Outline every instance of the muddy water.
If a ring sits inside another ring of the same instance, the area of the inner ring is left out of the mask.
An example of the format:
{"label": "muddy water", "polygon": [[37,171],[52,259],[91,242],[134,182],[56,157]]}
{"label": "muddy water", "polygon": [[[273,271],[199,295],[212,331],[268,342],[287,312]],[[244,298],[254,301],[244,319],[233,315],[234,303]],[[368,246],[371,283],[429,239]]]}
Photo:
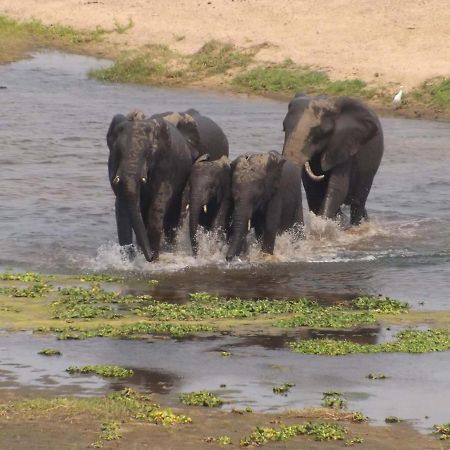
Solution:
{"label": "muddy water", "polygon": [[131,265],[122,263],[116,244],[113,198],[106,175],[107,152],[105,134],[111,117],[116,113],[139,108],[149,113],[195,107],[221,124],[230,140],[232,157],[244,151],[280,150],[283,137],[281,127],[287,104],[283,102],[218,95],[188,90],[104,84],[87,79],[86,73],[89,69],[109,64],[92,58],[43,52],[32,59],[0,67],[0,82],[8,88],[0,90],[2,109],[0,128],[2,147],[0,154],[0,218],[1,266],[53,272],[78,272],[82,270],[120,270],[146,272],[168,282],[166,295],[183,295],[188,291],[217,291],[225,294],[283,296],[307,294],[322,297],[333,294],[347,296],[362,292],[382,293],[416,302],[425,301],[426,308],[445,308],[448,304],[448,280],[450,273],[450,152],[450,125],[436,122],[395,119],[383,119],[386,141],[386,153],[367,204],[373,222],[355,232],[344,232],[335,225],[307,216],[307,240],[295,244],[287,235],[278,240],[275,253],[279,262],[264,262],[254,244],[248,258],[230,265],[224,264],[224,247],[207,237],[203,237],[200,257],[196,260],[190,256],[185,233],[181,233],[177,252],[164,254],[159,263],[150,266],[141,258]]}
{"label": "muddy water", "polygon": [[[224,260],[225,248],[211,236],[202,235],[199,259],[191,257],[185,229],[181,232],[176,252],[165,252],[157,264],[147,264],[142,257],[129,264],[122,262],[116,242],[113,203],[114,199],[107,180],[105,134],[112,115],[138,108],[149,113],[195,107],[221,124],[230,139],[232,157],[244,151],[280,150],[283,138],[281,123],[286,110],[286,103],[188,90],[105,84],[87,79],[87,70],[110,63],[89,58],[55,53],[40,53],[32,59],[0,67],[1,102],[0,201],[0,268],[66,273],[85,271],[118,271],[133,276],[156,278],[161,282],[154,292],[160,298],[183,300],[188,292],[201,291],[246,297],[286,297],[307,295],[330,301],[363,293],[379,293],[407,300],[416,308],[448,309],[450,265],[450,152],[450,124],[397,119],[382,119],[386,140],[386,153],[367,205],[372,222],[352,231],[344,231],[335,224],[306,215],[306,240],[294,243],[287,233],[277,241],[274,261],[263,260],[254,242],[247,257],[228,265]],[[94,377],[72,377],[63,371],[68,365],[116,363],[137,370],[130,383],[175,399],[178,392],[204,388],[216,390],[238,407],[250,405],[260,410],[318,405],[324,390],[342,390],[349,400],[349,407],[361,410],[379,423],[388,414],[413,419],[422,427],[448,420],[448,376],[450,364],[449,353],[422,355],[366,355],[331,358],[292,354],[284,347],[285,337],[249,337],[245,339],[224,336],[213,340],[133,342],[95,339],[81,342],[56,342],[51,336],[0,335],[0,388],[39,388],[62,394],[90,395],[121,387],[119,383],[102,381]],[[297,384],[286,398],[272,394],[272,386],[285,382]],[[65,356],[49,359],[36,355],[37,350],[48,346],[60,348]],[[350,338],[373,342],[387,337],[379,330]],[[364,377],[370,372],[383,372],[393,377],[383,381],[370,381]],[[222,349],[233,352],[231,359],[219,356]]]}
{"label": "muddy water", "polygon": [[[350,355],[338,358],[293,354],[284,347],[285,337],[250,337],[242,340],[234,337],[188,340],[180,342],[155,340],[150,342],[97,339],[86,341],[56,341],[50,337],[38,337],[25,334],[0,335],[0,388],[16,388],[69,395],[97,395],[129,386],[166,395],[166,403],[178,405],[178,393],[208,389],[229,401],[224,409],[252,407],[256,411],[275,411],[320,405],[324,391],[338,391],[343,393],[350,409],[362,411],[370,417],[372,423],[381,424],[387,416],[394,415],[408,420],[419,429],[425,429],[433,424],[448,421],[448,374],[450,370],[450,359],[442,354],[409,355],[403,354]],[[123,381],[107,381],[94,376],[69,375],[64,370],[71,365],[99,364],[114,364],[134,369],[136,375]],[[45,357],[36,354],[43,347],[58,348],[64,353],[62,357]],[[286,397],[274,394],[272,388],[286,382],[295,384]],[[370,380],[365,377],[372,372],[382,372],[391,378],[384,380]],[[377,341],[372,336],[354,336],[357,341]],[[222,351],[232,352],[230,357],[221,356]]]}

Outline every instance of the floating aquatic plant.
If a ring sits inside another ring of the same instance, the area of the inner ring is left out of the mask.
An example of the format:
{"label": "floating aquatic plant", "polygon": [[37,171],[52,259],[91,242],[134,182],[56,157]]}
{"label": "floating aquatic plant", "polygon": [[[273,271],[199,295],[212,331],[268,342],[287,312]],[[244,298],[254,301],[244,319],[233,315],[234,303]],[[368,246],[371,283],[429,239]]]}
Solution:
{"label": "floating aquatic plant", "polygon": [[408,311],[410,307],[408,303],[387,297],[380,297],[362,296],[355,299],[352,303],[353,307],[357,309],[380,313],[387,314],[393,314],[402,313]]}
{"label": "floating aquatic plant", "polygon": [[223,400],[213,394],[213,393],[205,391],[199,391],[197,392],[183,393],[179,395],[179,398],[182,403],[191,406],[195,406],[216,407],[220,406],[224,403]]}
{"label": "floating aquatic plant", "polygon": [[78,367],[74,366],[71,366],[65,370],[71,374],[94,374],[98,375],[102,377],[111,377],[124,378],[132,376],[134,373],[134,371],[130,369],[126,369],[118,366],[106,365],[89,365],[85,366]]}
{"label": "floating aquatic plant", "polygon": [[281,385],[273,387],[273,389],[272,389],[275,394],[287,396],[287,394],[290,390],[291,388],[295,386],[295,384],[287,383],[286,383],[281,384]]}
{"label": "floating aquatic plant", "polygon": [[46,356],[61,356],[62,354],[62,352],[60,350],[48,348],[44,348],[38,352],[38,354]]}
{"label": "floating aquatic plant", "polygon": [[347,402],[344,397],[342,393],[333,391],[328,391],[330,392],[324,392],[323,395],[322,402],[323,406],[330,408],[338,409],[342,409],[345,408]]}

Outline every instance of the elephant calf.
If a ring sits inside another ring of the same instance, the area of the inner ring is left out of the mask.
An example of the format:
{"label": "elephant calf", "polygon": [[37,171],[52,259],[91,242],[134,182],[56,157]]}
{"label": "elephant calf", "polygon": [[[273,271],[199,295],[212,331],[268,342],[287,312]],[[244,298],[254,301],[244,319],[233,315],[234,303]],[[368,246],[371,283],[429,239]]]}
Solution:
{"label": "elephant calf", "polygon": [[232,236],[226,259],[231,260],[240,254],[244,246],[246,236],[249,229],[254,226],[256,237],[262,240],[262,251],[269,254],[273,254],[276,234],[287,230],[297,224],[303,225],[303,217],[301,191],[301,169],[291,162],[284,159],[278,152],[273,151],[266,154],[244,154],[232,162],[232,197],[234,204],[232,223]]}
{"label": "elephant calf", "polygon": [[231,168],[229,159],[225,156],[210,162],[209,153],[199,157],[192,167],[187,187],[186,186],[184,203],[189,207],[189,224],[190,238],[193,254],[196,255],[198,250],[197,233],[199,224],[209,231],[216,230],[227,231],[230,219],[231,193]]}

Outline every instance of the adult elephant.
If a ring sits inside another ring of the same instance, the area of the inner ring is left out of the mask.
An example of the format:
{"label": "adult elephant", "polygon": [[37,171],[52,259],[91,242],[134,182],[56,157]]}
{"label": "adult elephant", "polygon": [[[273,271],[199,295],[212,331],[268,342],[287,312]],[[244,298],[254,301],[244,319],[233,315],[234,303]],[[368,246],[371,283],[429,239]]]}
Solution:
{"label": "adult elephant", "polygon": [[288,111],[283,123],[285,137],[283,156],[305,168],[302,178],[310,211],[328,218],[335,218],[343,204],[350,205],[351,225],[358,225],[363,218],[368,219],[365,205],[373,180],[381,161],[384,149],[382,128],[377,115],[363,103],[350,97],[310,97],[298,93],[289,104]]}
{"label": "adult elephant", "polygon": [[159,256],[161,236],[163,230],[169,241],[173,241],[180,217],[182,196],[192,165],[191,151],[185,138],[175,126],[161,118],[146,119],[143,113],[137,112],[126,116],[119,114],[112,119],[107,135],[107,143],[110,151],[108,162],[109,179],[116,198],[115,207],[118,237],[120,246],[130,246],[132,242],[132,230],[147,261],[156,260]]}
{"label": "adult elephant", "polygon": [[209,231],[220,231],[227,232],[229,228],[231,203],[231,170],[230,161],[227,156],[223,156],[219,159],[211,160],[209,154],[204,154],[197,159],[192,168],[188,183],[186,187],[184,201],[189,209],[189,228],[190,238],[193,254],[196,255],[198,250],[197,234],[199,225]]}
{"label": "adult elephant", "polygon": [[185,137],[191,151],[192,159],[194,162],[200,156],[205,154],[209,155],[210,160],[215,160],[229,155],[229,144],[226,135],[218,124],[208,117],[203,115],[198,111],[192,108],[182,112],[166,112],[153,115],[151,118],[161,118],[167,121],[176,127]]}
{"label": "adult elephant", "polygon": [[232,223],[232,237],[226,257],[228,261],[239,255],[244,247],[247,233],[250,228],[254,227],[257,238],[262,240],[262,252],[269,254],[273,254],[276,235],[297,225],[303,225],[303,219],[301,189],[301,168],[286,160],[277,152],[272,151],[264,154],[246,154],[242,155],[232,162],[232,197],[234,205]]}

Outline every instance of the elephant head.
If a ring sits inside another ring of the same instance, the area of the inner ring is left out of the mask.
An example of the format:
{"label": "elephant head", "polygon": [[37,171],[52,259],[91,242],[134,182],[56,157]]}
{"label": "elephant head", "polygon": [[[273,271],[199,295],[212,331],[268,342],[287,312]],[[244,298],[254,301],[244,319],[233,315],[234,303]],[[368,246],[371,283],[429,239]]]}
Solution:
{"label": "elephant head", "polygon": [[314,98],[308,97],[302,94],[297,94],[289,104],[288,111],[283,123],[285,134],[285,140],[283,150],[284,157],[305,168],[307,172],[312,178],[319,179],[324,177],[315,177],[309,167],[309,161],[314,157],[320,155],[320,166],[323,173],[346,161],[357,153],[363,145],[373,137],[379,129],[379,123],[377,117],[360,101],[347,97],[336,97],[336,98],[321,96]]}
{"label": "elephant head", "polygon": [[194,255],[197,254],[198,247],[196,235],[200,224],[209,229],[216,228],[224,230],[229,207],[231,192],[231,170],[229,158],[222,156],[219,160],[210,161],[210,155],[206,154],[199,157],[195,162],[192,168],[189,183],[189,224],[191,244]]}
{"label": "elephant head", "polygon": [[251,225],[253,215],[258,211],[262,213],[270,200],[277,191],[279,186],[283,165],[286,161],[278,152],[272,151],[265,154],[244,154],[232,162],[232,198],[234,203],[234,207],[232,223],[232,239],[226,256],[226,260],[230,260],[241,253],[246,237]]}
{"label": "elephant head", "polygon": [[132,230],[135,234],[137,242],[141,248],[147,261],[152,261],[152,255],[144,221],[141,201],[150,179],[154,156],[168,137],[167,125],[164,121],[152,120],[146,120],[142,112],[135,112],[125,116],[120,114],[113,117],[107,135],[107,143],[110,151],[108,165],[110,184],[116,196],[116,217],[119,245],[132,245]]}

